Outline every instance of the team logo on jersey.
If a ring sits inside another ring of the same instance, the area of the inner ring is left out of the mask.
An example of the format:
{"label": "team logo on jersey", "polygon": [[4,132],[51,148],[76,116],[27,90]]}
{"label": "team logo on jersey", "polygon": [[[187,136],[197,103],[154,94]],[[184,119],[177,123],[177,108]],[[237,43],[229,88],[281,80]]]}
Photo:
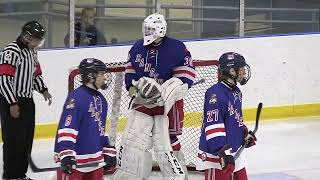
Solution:
{"label": "team logo on jersey", "polygon": [[71,125],[72,120],[72,116],[70,115],[69,115],[66,117],[65,124],[66,127]]}
{"label": "team logo on jersey", "polygon": [[236,120],[239,125],[239,127],[243,126],[243,118],[241,113],[242,112],[237,109],[238,108],[234,108],[234,106],[230,103],[232,102],[229,102],[228,109],[229,114],[230,116],[234,115],[234,119]]}
{"label": "team logo on jersey", "polygon": [[72,99],[69,99],[68,103],[67,101],[66,109],[74,109],[75,107],[75,99],[71,98]]}
{"label": "team logo on jersey", "polygon": [[156,49],[152,49],[148,50],[148,58],[152,58],[156,57],[158,52],[157,51]]}
{"label": "team logo on jersey", "polygon": [[241,92],[234,92],[233,94],[234,98],[234,102],[235,104],[238,99],[241,103],[242,101],[242,96]]}
{"label": "team logo on jersey", "polygon": [[91,117],[94,117],[94,121],[97,122],[99,128],[100,136],[104,136],[105,132],[105,127],[102,122],[101,116],[103,107],[102,106],[102,100],[100,96],[93,96],[93,102],[91,102],[89,108],[88,112],[91,113]]}
{"label": "team logo on jersey", "polygon": [[143,59],[142,54],[137,54],[136,57],[135,62],[139,63],[139,67],[143,67],[144,65],[144,57]]}
{"label": "team logo on jersey", "polygon": [[100,116],[102,112],[102,101],[100,97],[98,96],[93,96],[93,99],[94,101],[90,103],[89,110],[87,111],[91,113],[91,117],[95,117],[95,121],[99,121],[100,120]]}
{"label": "team logo on jersey", "polygon": [[232,106],[231,102],[229,102],[228,107],[228,111],[230,116],[232,116],[235,112],[233,105]]}
{"label": "team logo on jersey", "polygon": [[209,101],[209,104],[215,104],[217,102],[217,98],[216,94],[212,94]]}

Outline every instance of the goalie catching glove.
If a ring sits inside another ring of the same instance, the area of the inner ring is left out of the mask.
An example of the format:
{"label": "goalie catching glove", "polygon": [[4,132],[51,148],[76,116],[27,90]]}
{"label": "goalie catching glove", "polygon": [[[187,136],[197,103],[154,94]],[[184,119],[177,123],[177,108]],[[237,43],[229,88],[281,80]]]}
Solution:
{"label": "goalie catching glove", "polygon": [[136,98],[135,101],[135,103],[140,104],[156,104],[158,99],[161,97],[161,92],[162,88],[154,79],[146,77],[143,77],[138,80],[139,81],[132,80],[132,83],[133,87],[130,87],[129,91],[129,95]]}
{"label": "goalie catching glove", "polygon": [[187,94],[188,90],[188,85],[183,83],[180,79],[175,77],[171,78],[166,81],[160,86],[154,79],[146,77],[142,77],[137,81],[132,80],[133,87],[130,87],[129,92],[129,94],[132,98],[134,95],[135,99],[135,103],[140,104],[147,104],[145,105],[151,104],[161,106],[165,105],[169,108],[166,109],[170,110],[173,104],[177,101],[184,98]]}

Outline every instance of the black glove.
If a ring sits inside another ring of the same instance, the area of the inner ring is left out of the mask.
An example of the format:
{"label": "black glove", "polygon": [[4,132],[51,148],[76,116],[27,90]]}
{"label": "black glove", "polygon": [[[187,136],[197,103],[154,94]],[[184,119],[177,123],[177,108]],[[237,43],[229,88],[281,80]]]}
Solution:
{"label": "black glove", "polygon": [[230,149],[227,149],[226,145],[225,147],[221,148],[221,149],[218,154],[218,155],[220,159],[220,163],[222,170],[223,173],[229,174],[233,172],[235,168],[235,162],[234,158],[231,154]]}
{"label": "black glove", "polygon": [[104,155],[104,161],[106,164],[104,167],[105,170],[108,170],[115,167],[117,162],[116,155],[116,150],[114,146],[110,146],[104,149],[105,154]]}
{"label": "black glove", "polygon": [[257,140],[257,139],[254,133],[245,126],[244,127],[244,137],[243,144],[244,146],[246,144],[245,148],[248,148],[255,145]]}
{"label": "black glove", "polygon": [[68,157],[64,157],[61,161],[61,167],[63,172],[67,174],[71,174],[74,169],[76,169],[76,160],[74,156],[66,156]]}

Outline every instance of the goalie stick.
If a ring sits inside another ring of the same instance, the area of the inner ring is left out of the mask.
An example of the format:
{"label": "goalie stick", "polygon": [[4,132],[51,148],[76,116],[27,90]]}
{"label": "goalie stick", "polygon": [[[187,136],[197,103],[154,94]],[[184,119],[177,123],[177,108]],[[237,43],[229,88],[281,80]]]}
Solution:
{"label": "goalie stick", "polygon": [[193,83],[192,85],[196,85],[204,83],[206,80],[203,78]]}
{"label": "goalie stick", "polygon": [[[261,102],[258,105],[258,106],[256,114],[256,118],[255,127],[253,131],[253,135],[254,133],[255,135],[258,130],[260,115],[263,105]],[[235,160],[238,159],[238,158],[244,149],[248,144],[249,143],[247,140],[237,152],[234,157]]]}
{"label": "goalie stick", "polygon": [[[60,166],[52,167],[41,168],[36,165],[31,157],[30,158],[29,162],[31,170],[36,173],[42,172],[55,171],[61,168]],[[79,165],[76,166],[76,168],[83,168],[92,167],[105,166],[106,164],[105,162],[102,162],[98,163],[94,163]]]}

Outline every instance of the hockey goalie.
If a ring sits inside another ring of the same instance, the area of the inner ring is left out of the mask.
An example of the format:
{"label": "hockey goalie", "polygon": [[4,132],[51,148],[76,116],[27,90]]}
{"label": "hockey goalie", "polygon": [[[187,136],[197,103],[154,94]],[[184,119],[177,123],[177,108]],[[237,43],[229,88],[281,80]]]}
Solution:
{"label": "hockey goalie", "polygon": [[126,179],[147,179],[150,175],[152,167],[152,156],[149,150],[153,149],[156,160],[160,168],[163,179],[182,180],[187,179],[187,171],[185,165],[184,156],[180,150],[181,146],[177,136],[182,134],[183,116],[183,99],[186,95],[188,90],[192,85],[196,74],[192,63],[192,59],[190,53],[181,41],[165,36],[167,27],[166,21],[162,15],[158,14],[152,14],[144,20],[142,29],[143,33],[143,39],[138,40],[133,46],[129,52],[128,60],[125,73],[125,83],[130,95],[133,99],[124,134],[123,134],[119,151],[117,157],[118,157],[117,170],[113,175],[113,180]]}

